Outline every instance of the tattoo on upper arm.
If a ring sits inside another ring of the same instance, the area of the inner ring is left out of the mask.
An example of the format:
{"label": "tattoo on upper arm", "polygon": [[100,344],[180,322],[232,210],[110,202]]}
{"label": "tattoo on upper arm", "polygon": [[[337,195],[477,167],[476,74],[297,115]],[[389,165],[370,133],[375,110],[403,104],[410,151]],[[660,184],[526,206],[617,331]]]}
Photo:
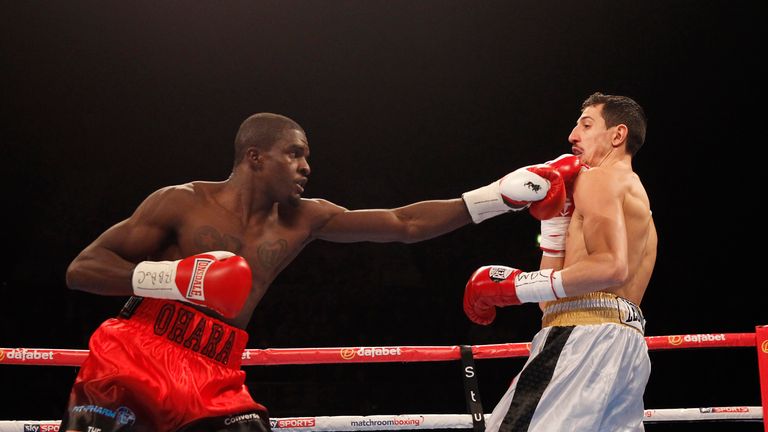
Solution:
{"label": "tattoo on upper arm", "polygon": [[194,237],[195,244],[200,250],[207,251],[222,250],[231,251],[238,254],[242,249],[243,243],[241,239],[228,234],[222,234],[217,230],[210,226],[202,226],[196,230]]}
{"label": "tattoo on upper arm", "polygon": [[276,266],[284,255],[287,249],[287,241],[284,239],[279,239],[272,242],[266,241],[260,244],[257,249],[259,261],[262,266],[267,269],[271,269]]}

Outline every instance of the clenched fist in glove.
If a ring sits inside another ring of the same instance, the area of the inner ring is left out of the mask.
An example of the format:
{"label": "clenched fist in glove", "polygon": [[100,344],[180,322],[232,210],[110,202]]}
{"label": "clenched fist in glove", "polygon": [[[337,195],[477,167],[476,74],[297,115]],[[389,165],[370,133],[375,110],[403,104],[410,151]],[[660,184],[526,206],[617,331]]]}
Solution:
{"label": "clenched fist in glove", "polygon": [[244,258],[227,251],[214,251],[195,255],[177,261],[141,261],[134,269],[132,279],[134,294],[138,296],[182,301],[206,307],[227,318],[233,318],[240,312],[250,292],[252,285],[252,275],[250,267]]}
{"label": "clenched fist in glove", "polygon": [[546,162],[542,165],[550,167],[561,175],[563,188],[559,188],[549,193],[546,199],[531,204],[529,211],[531,215],[538,219],[543,221],[558,216],[563,211],[567,198],[571,196],[573,188],[573,184],[577,176],[585,166],[580,161],[579,157],[569,154],[564,154],[554,160]]}
{"label": "clenched fist in glove", "polygon": [[[587,166],[581,163],[578,157],[570,154],[565,154],[552,161],[546,162],[546,165],[551,166],[561,174],[566,188],[566,195],[562,209],[549,218],[541,219],[541,241],[540,246],[545,256],[558,257],[563,257],[565,250],[566,233],[575,208],[572,198],[573,188],[573,184],[576,178],[581,171],[587,169]],[[534,212],[533,204],[530,211]]]}
{"label": "clenched fist in glove", "polygon": [[496,307],[507,306],[530,302],[550,301],[566,296],[559,271],[548,269],[531,272],[526,272],[510,267],[494,265],[481,267],[474,272],[466,285],[463,303],[464,310],[469,319],[477,324],[488,325],[496,318]]}
{"label": "clenched fist in glove", "polygon": [[[486,186],[464,193],[462,196],[473,221],[479,223],[486,219],[513,210],[520,210],[528,207],[532,202],[547,201],[554,198],[557,202],[564,200],[565,188],[561,175],[553,167],[543,164],[521,168]],[[553,214],[560,209],[551,210]],[[541,211],[546,211],[550,207],[546,207]]]}

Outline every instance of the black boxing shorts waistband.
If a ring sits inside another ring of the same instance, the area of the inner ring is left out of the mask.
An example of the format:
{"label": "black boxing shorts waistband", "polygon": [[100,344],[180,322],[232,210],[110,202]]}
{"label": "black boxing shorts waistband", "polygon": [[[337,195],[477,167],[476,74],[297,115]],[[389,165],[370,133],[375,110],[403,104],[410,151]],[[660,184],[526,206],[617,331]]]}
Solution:
{"label": "black boxing shorts waistband", "polygon": [[121,310],[119,317],[152,333],[158,337],[164,338],[175,346],[197,353],[208,360],[233,369],[240,369],[243,354],[249,335],[243,330],[232,326],[176,301],[136,297],[132,297]]}
{"label": "black boxing shorts waistband", "polygon": [[630,301],[611,293],[597,291],[579,296],[563,298],[549,303],[545,307],[542,322],[542,327],[582,325],[594,325],[606,323],[614,323],[629,326],[644,335],[645,321],[641,309]]}

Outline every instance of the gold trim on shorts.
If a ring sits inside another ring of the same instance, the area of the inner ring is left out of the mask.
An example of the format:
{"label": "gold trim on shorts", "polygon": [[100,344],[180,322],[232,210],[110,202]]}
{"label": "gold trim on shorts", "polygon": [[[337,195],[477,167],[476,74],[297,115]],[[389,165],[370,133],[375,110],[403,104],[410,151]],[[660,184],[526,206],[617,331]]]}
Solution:
{"label": "gold trim on shorts", "polygon": [[542,327],[585,325],[597,325],[607,323],[613,323],[630,326],[644,335],[645,320],[639,307],[631,302],[614,294],[598,291],[579,296],[565,298],[550,302],[545,307],[542,322]]}

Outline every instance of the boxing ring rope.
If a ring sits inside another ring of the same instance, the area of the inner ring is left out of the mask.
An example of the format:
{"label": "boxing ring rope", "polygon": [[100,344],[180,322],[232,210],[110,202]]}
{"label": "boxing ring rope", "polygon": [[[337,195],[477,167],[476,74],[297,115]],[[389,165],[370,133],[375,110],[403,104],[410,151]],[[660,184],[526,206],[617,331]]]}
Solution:
{"label": "boxing ring rope", "polygon": [[[646,340],[650,351],[680,349],[756,347],[758,359],[758,368],[762,407],[744,406],[659,409],[645,409],[645,422],[692,421],[709,421],[714,420],[762,422],[768,431],[768,421],[763,414],[768,408],[768,326],[757,326],[755,333],[714,333],[659,336],[647,336]],[[402,362],[455,361],[462,359],[461,346],[392,346],[380,347],[290,348],[286,349],[248,349],[243,353],[242,366]],[[472,414],[405,414],[399,415],[292,417],[271,419],[273,428],[288,428],[298,431],[331,431],[434,429],[472,429]],[[0,348],[0,365],[79,366],[88,354],[88,350],[28,348]],[[530,343],[507,343],[471,346],[472,356],[476,359],[486,359],[524,357],[530,354]],[[57,421],[0,421],[0,432],[19,432],[28,430],[53,431],[58,430]]]}

